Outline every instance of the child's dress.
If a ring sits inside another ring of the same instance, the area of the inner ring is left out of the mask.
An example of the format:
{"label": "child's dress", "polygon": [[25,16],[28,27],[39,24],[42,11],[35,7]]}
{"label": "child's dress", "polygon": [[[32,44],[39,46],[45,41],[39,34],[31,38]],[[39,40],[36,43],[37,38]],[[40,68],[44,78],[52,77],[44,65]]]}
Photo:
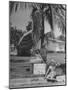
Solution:
{"label": "child's dress", "polygon": [[56,71],[55,71],[53,66],[49,66],[49,71],[50,69],[49,75],[48,73],[47,78],[53,79],[55,77],[56,73]]}

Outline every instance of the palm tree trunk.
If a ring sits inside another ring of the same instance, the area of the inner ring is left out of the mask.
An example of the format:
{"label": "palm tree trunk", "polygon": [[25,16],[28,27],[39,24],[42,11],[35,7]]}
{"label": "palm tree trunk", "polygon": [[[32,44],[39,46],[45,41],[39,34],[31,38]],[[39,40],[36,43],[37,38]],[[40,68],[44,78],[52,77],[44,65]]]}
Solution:
{"label": "palm tree trunk", "polygon": [[51,24],[52,30],[51,31],[54,39],[54,35],[53,32],[55,28],[55,22],[54,13],[54,9],[52,5],[48,6],[50,7],[51,17],[51,21],[52,19]]}
{"label": "palm tree trunk", "polygon": [[42,11],[42,28],[41,39],[41,48],[43,46],[44,38],[44,21],[43,10]]}

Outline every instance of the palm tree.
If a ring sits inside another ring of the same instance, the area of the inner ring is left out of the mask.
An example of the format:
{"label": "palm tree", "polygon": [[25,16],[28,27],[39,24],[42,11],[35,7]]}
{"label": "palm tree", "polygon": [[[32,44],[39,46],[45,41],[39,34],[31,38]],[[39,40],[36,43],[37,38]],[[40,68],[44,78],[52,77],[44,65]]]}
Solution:
{"label": "palm tree", "polygon": [[47,55],[47,52],[46,54],[47,50],[48,49],[45,50],[46,52],[44,52],[43,44],[44,42],[44,37],[45,36],[47,44],[48,44],[48,37],[46,33],[44,36],[44,19],[46,17],[51,27],[51,33],[53,36],[53,38],[55,38],[54,33],[53,33],[55,29],[55,22],[57,22],[57,26],[59,27],[63,34],[64,34],[66,26],[65,25],[65,21],[66,23],[65,19],[66,15],[65,17],[66,13],[65,15],[66,11],[66,6],[64,5],[58,4],[60,5],[56,4],[37,4],[36,7],[33,7],[34,10],[32,14],[33,24],[34,24],[33,31],[33,39],[35,42],[35,44],[38,43],[39,39],[41,39],[41,46],[43,49],[42,53],[41,54],[43,59],[46,59]]}

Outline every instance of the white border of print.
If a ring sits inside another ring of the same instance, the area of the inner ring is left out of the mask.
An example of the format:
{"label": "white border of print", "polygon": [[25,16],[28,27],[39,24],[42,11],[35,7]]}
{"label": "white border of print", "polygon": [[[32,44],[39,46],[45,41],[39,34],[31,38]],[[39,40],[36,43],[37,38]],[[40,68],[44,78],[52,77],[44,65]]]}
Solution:
{"label": "white border of print", "polygon": [[[9,47],[9,0],[1,0],[0,3],[0,90],[8,90],[9,88],[8,89],[9,85],[9,49],[8,51]],[[14,0],[17,1],[34,2],[37,2],[44,3],[42,2],[47,3],[54,3],[63,4],[67,4],[68,5],[68,0]],[[40,89],[44,90],[47,89],[48,90],[52,89],[53,90],[58,90],[56,89],[61,90],[59,89],[63,90],[66,89],[64,90],[68,90],[68,86],[57,86],[59,87],[56,86],[54,87],[42,87],[38,88],[40,87],[36,88],[25,88],[31,90],[32,90],[36,89],[34,90],[42,90]],[[68,40],[66,45],[67,47],[68,42]],[[68,52],[67,55],[65,56],[68,56]],[[22,90],[20,89],[19,89],[17,90]],[[68,11],[68,6],[67,8]],[[67,20],[68,22],[68,17]]]}

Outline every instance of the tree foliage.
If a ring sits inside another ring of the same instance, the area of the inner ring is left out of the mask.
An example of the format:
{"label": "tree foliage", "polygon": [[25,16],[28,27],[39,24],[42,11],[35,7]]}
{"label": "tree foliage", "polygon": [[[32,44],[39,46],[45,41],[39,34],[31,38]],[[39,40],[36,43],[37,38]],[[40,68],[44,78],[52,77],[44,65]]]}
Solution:
{"label": "tree foliage", "polygon": [[[31,16],[33,21],[33,30],[32,35],[29,35],[24,38],[24,41],[23,39],[19,47],[17,48],[20,49],[24,50],[24,46],[25,48],[25,50],[29,48],[30,50],[33,44],[36,45],[39,39],[43,40],[42,41],[43,44],[44,38],[44,17],[45,19],[45,16],[48,21],[51,27],[52,33],[54,31],[55,27],[55,23],[57,23],[58,27],[59,27],[63,34],[65,34],[66,26],[66,5],[58,4],[51,4],[37,3],[27,3],[23,2],[25,3],[25,8],[26,8],[28,4],[32,7],[32,12]],[[15,13],[17,11],[19,4],[22,4],[19,2],[11,2],[9,3],[10,13],[11,16],[13,8],[15,8]],[[16,35],[16,39],[15,37],[15,32],[17,32],[17,31],[14,32],[14,33],[10,35],[10,37],[11,41],[9,42],[15,42],[15,44],[17,44],[21,35],[18,35],[18,33]],[[27,31],[28,32],[31,28],[32,30],[31,26],[32,28],[32,24],[30,21],[27,27],[26,25]],[[14,38],[14,41],[12,41],[13,39],[11,38]],[[9,33],[12,33],[12,29],[11,32]],[[33,43],[30,43],[31,42]]]}
{"label": "tree foliage", "polygon": [[10,27],[10,44],[14,44],[16,47],[20,39],[23,34],[21,30],[17,30],[15,27],[15,29],[12,27]]}

